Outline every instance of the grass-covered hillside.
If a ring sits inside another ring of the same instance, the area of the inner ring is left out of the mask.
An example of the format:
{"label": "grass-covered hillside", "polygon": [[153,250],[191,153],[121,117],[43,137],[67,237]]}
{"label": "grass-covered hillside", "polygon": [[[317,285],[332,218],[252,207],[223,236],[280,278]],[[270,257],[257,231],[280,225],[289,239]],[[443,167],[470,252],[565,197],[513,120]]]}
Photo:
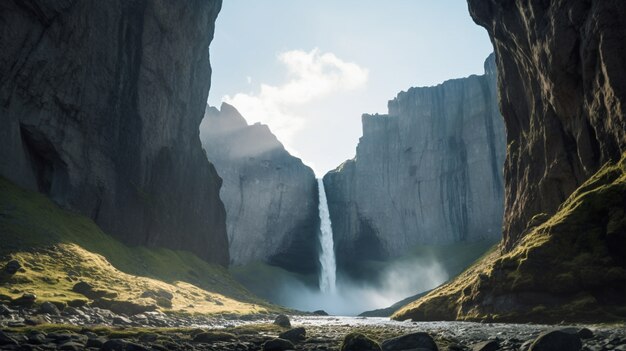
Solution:
{"label": "grass-covered hillside", "polygon": [[607,164],[571,195],[553,216],[537,215],[530,221],[527,235],[510,252],[494,251],[453,280],[403,308],[394,314],[394,319],[435,320],[480,320],[549,322],[570,321],[605,321],[626,320],[626,153],[617,164]]}
{"label": "grass-covered hillside", "polygon": [[[0,273],[0,300],[11,302],[26,293],[35,293],[38,302],[47,301],[80,305],[93,300],[100,306],[115,309],[154,309],[186,313],[253,313],[264,312],[274,308],[253,296],[244,288],[232,279],[225,268],[210,264],[187,252],[162,249],[127,246],[101,231],[90,219],[61,209],[43,195],[22,189],[0,177],[0,269],[13,260],[17,260],[22,267],[16,274]],[[91,285],[91,290],[86,294],[75,286],[79,281]]]}

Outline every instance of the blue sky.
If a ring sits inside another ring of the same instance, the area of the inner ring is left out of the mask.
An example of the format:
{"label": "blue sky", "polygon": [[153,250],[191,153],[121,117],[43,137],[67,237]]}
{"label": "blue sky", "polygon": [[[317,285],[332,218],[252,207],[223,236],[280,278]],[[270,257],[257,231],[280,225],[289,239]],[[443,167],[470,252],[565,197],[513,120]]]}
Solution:
{"label": "blue sky", "polygon": [[209,103],[218,107],[223,100],[232,103],[250,123],[259,122],[267,124],[289,150],[314,169],[319,177],[353,156],[361,133],[361,113],[387,113],[387,101],[411,87],[436,85],[448,79],[483,73],[483,61],[493,49],[484,29],[474,24],[469,15],[466,0],[225,0],[217,21],[215,37],[211,47],[211,60],[213,72]]}

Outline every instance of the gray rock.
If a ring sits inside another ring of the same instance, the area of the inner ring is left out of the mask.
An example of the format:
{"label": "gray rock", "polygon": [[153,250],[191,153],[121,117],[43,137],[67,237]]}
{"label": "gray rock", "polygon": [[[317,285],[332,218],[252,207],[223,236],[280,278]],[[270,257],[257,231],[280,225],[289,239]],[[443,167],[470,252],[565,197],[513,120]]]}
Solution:
{"label": "gray rock", "polygon": [[435,87],[411,88],[388,103],[389,113],[385,115],[362,115],[363,133],[358,145],[355,158],[346,162],[324,176],[339,268],[349,266],[363,257],[375,259],[398,255],[419,244],[447,244],[465,240],[498,239],[500,235],[504,190],[501,170],[506,150],[504,126],[498,108],[495,74],[488,68],[494,61],[493,55],[487,59],[485,75],[449,80]]}
{"label": "gray rock", "polygon": [[226,208],[231,262],[236,265],[257,261],[269,262],[287,269],[308,273],[317,272],[317,244],[318,216],[317,185],[313,171],[299,159],[289,154],[266,125],[256,124],[250,126],[234,107],[223,102],[220,110],[208,106],[200,130],[200,136],[208,157],[214,164],[223,181],[220,195]]}
{"label": "gray rock", "polygon": [[578,335],[573,333],[570,333],[558,330],[554,330],[541,333],[535,340],[530,347],[530,351],[550,351],[554,350],[573,351],[577,351],[582,349],[582,343]]}
{"label": "gray rock", "polygon": [[296,348],[295,347],[291,341],[279,338],[277,338],[270,340],[266,341],[263,345],[263,351],[280,351],[293,350]]}
{"label": "gray rock", "polygon": [[148,349],[142,345],[130,342],[126,340],[120,339],[112,339],[107,341],[101,346],[100,351],[147,351]]}
{"label": "gray rock", "polygon": [[104,297],[106,294],[106,292],[102,291],[95,290],[90,284],[82,281],[80,281],[73,286],[72,291],[79,293],[90,299],[98,299]]}
{"label": "gray rock", "polygon": [[224,332],[214,331],[204,332],[198,334],[194,336],[193,341],[200,343],[212,343],[220,341],[232,341],[238,338],[233,334]]}
{"label": "gray rock", "polygon": [[377,342],[366,336],[360,333],[351,333],[346,335],[340,347],[340,351],[380,351],[382,350],[380,346]]}
{"label": "gray rock", "polygon": [[586,339],[590,339],[594,337],[594,333],[589,329],[584,327],[578,330],[577,333],[580,338],[584,340]]}
{"label": "gray rock", "polygon": [[472,350],[475,351],[495,351],[500,349],[500,343],[495,340],[487,340],[489,341],[484,341],[476,344],[472,346]]}
{"label": "gray rock", "polygon": [[381,347],[383,351],[397,351],[422,348],[427,350],[438,351],[438,347],[433,339],[428,333],[420,332],[413,333],[404,335],[383,341]]}
{"label": "gray rock", "polygon": [[46,341],[46,336],[44,333],[36,332],[31,334],[30,333],[27,337],[30,344],[37,345],[44,344]]}
{"label": "gray rock", "polygon": [[6,274],[13,275],[17,273],[22,267],[18,260],[11,260],[4,266],[3,270]]}
{"label": "gray rock", "polygon": [[0,32],[12,34],[0,41],[0,151],[0,175],[28,189],[41,192],[63,207],[90,217],[106,232],[128,243],[189,250],[206,260],[224,265],[229,263],[224,207],[219,198],[220,178],[202,150],[198,130],[206,104],[210,82],[209,45],[213,37],[215,20],[221,6],[221,0],[201,1],[191,4],[180,2],[119,0],[103,2],[60,1],[38,2],[25,6],[21,0],[10,0],[3,3],[0,15]]}
{"label": "gray rock", "polygon": [[297,327],[299,328],[294,328],[279,334],[279,338],[291,341],[291,342],[296,343],[304,341],[306,338],[306,332],[305,328],[301,327]]}
{"label": "gray rock", "polygon": [[56,316],[60,315],[60,312],[57,306],[50,302],[46,301],[47,302],[42,303],[40,307],[40,313],[42,313]]}
{"label": "gray rock", "polygon": [[133,323],[130,319],[123,316],[117,316],[113,318],[112,322],[114,325],[129,326],[133,324]]}
{"label": "gray rock", "polygon": [[35,302],[37,298],[37,295],[33,293],[24,293],[22,296],[17,299],[13,300],[13,304],[15,305],[22,306],[32,306]]}
{"label": "gray rock", "polygon": [[63,344],[58,347],[59,350],[70,351],[77,351],[84,350],[85,346],[86,345],[75,342],[71,341]]}
{"label": "gray rock", "polygon": [[17,312],[13,310],[7,306],[3,304],[0,304],[0,315],[3,316],[11,316],[11,315],[16,313]]}
{"label": "gray rock", "polygon": [[0,346],[7,346],[14,345],[18,345],[18,343],[15,338],[14,338],[8,334],[1,330],[0,331]]}
{"label": "gray rock", "polygon": [[101,348],[107,341],[107,339],[103,337],[89,337],[85,345],[86,347],[91,348]]}
{"label": "gray rock", "polygon": [[275,319],[273,323],[279,326],[287,328],[291,327],[291,325],[289,317],[283,314],[279,314]]}

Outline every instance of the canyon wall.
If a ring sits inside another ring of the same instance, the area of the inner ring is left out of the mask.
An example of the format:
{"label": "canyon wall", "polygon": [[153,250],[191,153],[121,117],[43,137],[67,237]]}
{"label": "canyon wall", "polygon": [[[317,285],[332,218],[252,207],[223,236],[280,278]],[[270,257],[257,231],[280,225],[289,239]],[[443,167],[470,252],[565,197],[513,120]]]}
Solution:
{"label": "canyon wall", "polygon": [[485,61],[485,75],[450,80],[434,87],[413,88],[401,93],[388,104],[388,115],[362,115],[363,135],[359,142],[355,158],[346,162],[323,178],[326,185],[339,267],[345,267],[358,260],[382,258],[403,253],[407,249],[419,244],[444,244],[485,239],[497,240],[501,234],[503,200],[502,167],[505,150],[504,124],[498,111],[494,59],[493,54]]}
{"label": "canyon wall", "polygon": [[289,154],[266,125],[258,124],[248,125],[246,121],[233,106],[223,103],[220,110],[208,106],[201,127],[201,140],[209,158],[214,164],[223,181],[221,196],[226,209],[231,263],[238,265],[261,261],[281,266],[289,270],[307,273],[317,272],[318,233],[319,227],[317,185],[314,172],[299,159]]}
{"label": "canyon wall", "polygon": [[24,187],[42,192],[62,206],[90,217],[104,230],[127,243],[189,250],[208,261],[229,264],[224,206],[219,198],[220,179],[203,152],[198,135],[198,128],[204,112],[210,83],[209,45],[213,37],[215,19],[221,7],[220,0],[175,2],[162,0],[71,1],[9,0],[0,5],[0,175]]}
{"label": "canyon wall", "polygon": [[468,0],[470,13],[476,22],[486,28],[494,45],[497,57],[498,87],[507,134],[507,153],[504,170],[505,188],[505,207],[502,245],[458,277],[398,311],[393,317],[397,319],[432,320],[476,320],[537,322],[579,321],[588,322],[622,321],[626,319],[626,117],[623,105],[626,101],[626,7],[621,0],[545,1]]}
{"label": "canyon wall", "polygon": [[621,0],[571,1],[566,0],[517,2],[497,0],[468,0],[470,12],[476,22],[487,29],[496,51],[501,109],[506,124],[508,150],[505,163],[505,196],[504,243],[509,249],[544,218],[555,213],[561,203],[579,186],[608,161],[617,161],[626,149],[626,117],[624,108],[626,95],[626,8]]}

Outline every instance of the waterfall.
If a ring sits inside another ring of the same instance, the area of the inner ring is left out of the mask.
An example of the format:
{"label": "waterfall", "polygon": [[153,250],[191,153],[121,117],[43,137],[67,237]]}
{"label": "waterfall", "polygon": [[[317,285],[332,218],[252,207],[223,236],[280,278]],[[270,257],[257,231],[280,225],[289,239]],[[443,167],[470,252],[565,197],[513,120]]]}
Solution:
{"label": "waterfall", "polygon": [[319,178],[318,181],[319,203],[320,233],[319,239],[321,248],[319,259],[321,266],[319,281],[320,290],[326,293],[335,291],[336,277],[336,266],[332,228],[329,213],[328,206],[323,179]]}

